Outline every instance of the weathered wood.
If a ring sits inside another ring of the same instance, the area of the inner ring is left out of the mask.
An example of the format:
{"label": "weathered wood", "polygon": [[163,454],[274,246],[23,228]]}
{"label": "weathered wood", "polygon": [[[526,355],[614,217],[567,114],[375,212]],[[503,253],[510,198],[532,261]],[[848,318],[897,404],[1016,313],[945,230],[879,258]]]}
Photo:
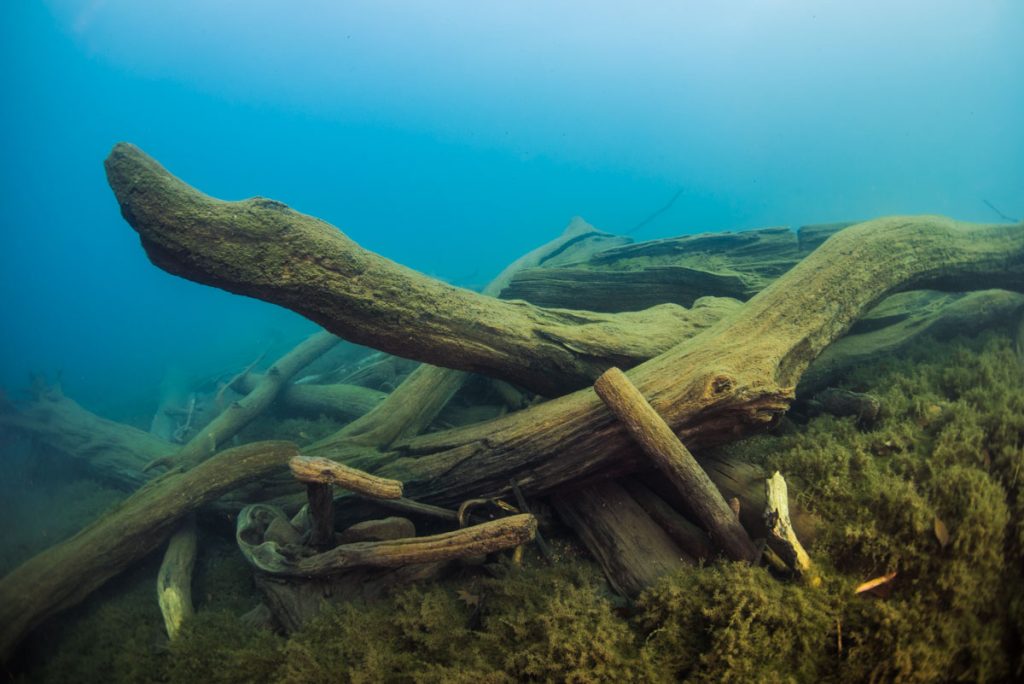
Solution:
{"label": "weathered wood", "polygon": [[191,619],[194,615],[191,586],[198,543],[195,516],[190,514],[179,525],[169,540],[157,578],[157,593],[159,605],[169,639],[174,640],[178,635],[185,621]]}
{"label": "weathered wood", "polygon": [[727,232],[678,237],[612,247],[554,268],[550,267],[526,269],[517,274],[502,292],[501,298],[524,299],[536,305],[611,312],[634,311],[668,302],[690,307],[699,298],[710,296],[746,300],[796,263],[802,256],[798,248],[796,235],[786,227],[736,232]]}
{"label": "weathered wood", "polygon": [[757,549],[722,495],[693,456],[639,391],[618,368],[610,368],[595,382],[594,389],[598,395],[624,425],[631,436],[637,441],[659,470],[671,481],[684,497],[699,521],[704,525],[715,545],[720,546],[732,560],[753,561],[758,555]]}
{"label": "weathered wood", "polygon": [[[1024,288],[1024,229],[1020,226],[994,226],[963,224],[939,217],[891,217],[853,226],[837,234],[717,326],[681,343],[671,351],[632,370],[628,375],[691,450],[724,443],[773,424],[794,398],[794,386],[809,363],[877,301],[896,288],[930,286]],[[397,441],[379,457],[374,473],[403,480],[408,497],[448,507],[472,496],[498,496],[507,492],[507,480],[514,477],[528,495],[537,495],[570,482],[580,481],[612,466],[623,475],[637,463],[626,434],[592,391],[583,390],[477,425]]]}
{"label": "weathered wood", "polygon": [[319,482],[307,482],[308,513],[311,524],[309,546],[315,549],[324,550],[333,546],[334,540],[334,525],[333,486]]}
{"label": "weathered wood", "polygon": [[[557,392],[682,339],[682,343],[633,371],[630,377],[691,447],[730,440],[771,423],[793,399],[794,387],[810,361],[875,303],[898,289],[929,288],[960,291],[982,288],[1021,289],[1024,284],[1024,232],[1019,225],[972,225],[934,216],[882,218],[844,228],[719,324],[687,339],[694,329],[691,310],[669,327],[647,316],[653,310],[681,313],[680,307],[657,307],[641,313],[595,315],[523,306],[491,299],[437,283],[358,248],[330,226],[265,200],[221,204],[179,181],[131,145],[120,144],[108,160],[108,175],[126,218],[139,232],[144,246],[158,265],[194,280],[284,304],[358,341],[460,368],[489,373],[524,386]],[[529,495],[596,472],[627,451],[624,431],[610,423],[594,393],[584,390],[484,424],[395,442],[380,461],[380,474],[396,476],[418,500],[450,505],[473,496],[504,492],[513,476]]]}
{"label": "weathered wood", "polygon": [[832,223],[814,224],[802,226],[797,230],[798,245],[801,253],[806,254],[812,251],[822,244],[833,235],[842,230],[850,226],[855,225],[859,222],[830,222]]}
{"label": "weathered wood", "polygon": [[711,561],[714,556],[714,550],[707,533],[676,510],[643,483],[631,476],[618,479],[618,484],[624,488],[629,494],[686,554],[699,561]]}
{"label": "weathered wood", "polygon": [[789,512],[787,483],[779,471],[775,471],[773,475],[765,481],[767,504],[764,513],[766,524],[769,530],[768,542],[772,549],[799,575],[812,584],[820,583],[820,579],[814,571],[810,558],[794,531]]}
{"label": "weathered wood", "polygon": [[[128,221],[135,227],[155,264],[180,275],[282,304],[370,344],[439,363],[486,372],[527,387],[555,393],[594,377],[610,365],[620,365],[682,340],[669,351],[631,371],[630,377],[691,449],[729,441],[771,424],[793,399],[794,386],[809,363],[878,301],[896,290],[920,288],[959,290],[1024,287],[1024,231],[1021,226],[966,224],[935,216],[889,217],[858,224],[838,232],[739,309],[693,337],[695,314],[669,305],[637,314],[596,315],[544,309],[495,300],[437,283],[364,251],[327,225],[266,200],[222,204],[179,182],[136,148],[118,144],[107,161],[108,177]],[[375,473],[400,479],[412,497],[449,506],[472,496],[503,494],[512,477],[532,496],[609,468],[629,470],[629,449],[624,430],[613,422],[592,391],[584,390],[475,426],[397,441],[376,460]],[[675,318],[677,325],[665,325],[647,317],[659,309]],[[331,450],[331,458],[346,459],[342,450]]]}
{"label": "weathered wood", "polygon": [[285,515],[278,508],[262,505],[247,506],[239,515],[236,532],[239,547],[250,563],[260,571],[272,575],[312,578],[332,576],[359,567],[388,568],[438,562],[511,548],[532,540],[536,530],[536,519],[524,513],[445,533],[421,537],[343,544],[322,553],[298,558],[283,554],[277,545],[264,539],[265,530],[273,519]]}
{"label": "weathered wood", "polygon": [[67,456],[96,476],[121,488],[133,490],[152,477],[142,471],[147,462],[175,453],[178,447],[153,435],[129,426],[104,419],[86,410],[56,389],[51,388],[46,391],[38,393],[30,403],[17,409],[12,406],[0,413],[0,427],[30,437],[46,447]]}
{"label": "weathered wood", "polygon": [[0,580],[0,660],[7,660],[23,637],[47,617],[77,603],[110,578],[159,547],[172,533],[180,519],[229,490],[284,466],[298,451],[293,444],[285,442],[261,442],[227,450],[186,472],[172,472],[154,480],[74,536],[31,558]]}
{"label": "weathered wood", "polygon": [[588,385],[607,365],[606,358],[626,367],[657,354],[711,322],[707,312],[667,304],[640,312],[608,314],[538,308],[524,302],[499,300],[423,276],[359,247],[331,225],[293,211],[279,202],[260,198],[226,203],[206,196],[177,179],[135,146],[123,143],[116,145],[106,161],[107,179],[121,206],[122,215],[138,233],[150,259],[161,268],[187,278],[286,306],[350,341],[428,363],[500,377],[543,394],[561,394],[568,388]]}
{"label": "weathered wood", "polygon": [[398,499],[402,497],[402,482],[374,476],[364,472],[321,457],[296,456],[289,461],[289,467],[294,477],[301,482],[334,485],[364,496],[383,499]]}
{"label": "weathered wood", "polygon": [[[370,412],[386,399],[387,394],[370,388],[351,384],[298,384],[290,383],[282,390],[277,401],[287,412],[315,416],[320,414],[343,420],[352,420]],[[247,373],[238,377],[231,385],[236,391],[245,394],[254,390],[264,378],[263,374]]]}
{"label": "weathered wood", "polygon": [[464,372],[423,364],[418,367],[376,408],[348,425],[323,443],[351,443],[355,442],[376,447],[384,447],[403,437],[411,437],[421,433],[433,420],[462,385],[468,375]]}
{"label": "weathered wood", "polygon": [[695,561],[679,548],[662,528],[656,524],[622,487],[612,480],[606,480],[575,491],[553,494],[551,502],[559,516],[577,535],[599,563],[613,588],[624,596],[633,597],[661,578]]}

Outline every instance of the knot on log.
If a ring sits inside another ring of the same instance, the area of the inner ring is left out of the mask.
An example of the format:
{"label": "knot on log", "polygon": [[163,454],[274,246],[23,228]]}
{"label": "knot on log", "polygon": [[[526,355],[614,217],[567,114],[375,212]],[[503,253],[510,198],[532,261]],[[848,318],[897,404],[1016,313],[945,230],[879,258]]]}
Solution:
{"label": "knot on log", "polygon": [[712,376],[708,384],[708,389],[705,393],[709,397],[719,396],[731,392],[735,386],[735,379],[728,375],[721,374]]}

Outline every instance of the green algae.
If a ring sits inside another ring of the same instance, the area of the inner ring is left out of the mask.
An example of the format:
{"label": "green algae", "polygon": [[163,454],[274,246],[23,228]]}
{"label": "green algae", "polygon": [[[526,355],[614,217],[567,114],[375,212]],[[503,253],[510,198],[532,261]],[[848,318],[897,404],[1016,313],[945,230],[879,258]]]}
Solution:
{"label": "green algae", "polygon": [[[831,682],[1005,681],[1021,676],[1024,626],[1024,496],[1024,391],[1021,364],[1008,337],[989,333],[974,340],[943,344],[925,342],[899,357],[881,359],[847,374],[846,386],[879,395],[886,410],[871,430],[860,430],[851,419],[818,417],[806,425],[732,445],[727,450],[770,469],[779,468],[794,487],[796,501],[822,519],[809,550],[822,571],[823,585],[810,587],[754,567],[726,563],[686,569],[650,588],[630,607],[611,595],[589,560],[562,555],[556,565],[503,566],[497,577],[469,573],[440,583],[404,589],[380,602],[336,606],[288,638],[248,628],[237,618],[254,599],[243,568],[232,554],[211,557],[197,581],[199,614],[170,648],[156,652],[145,642],[160,625],[150,582],[109,592],[63,636],[55,657],[38,672],[43,680],[109,681],[318,682],[706,681]],[[884,596],[853,593],[857,583],[895,571]],[[224,594],[221,604],[203,598]]]}

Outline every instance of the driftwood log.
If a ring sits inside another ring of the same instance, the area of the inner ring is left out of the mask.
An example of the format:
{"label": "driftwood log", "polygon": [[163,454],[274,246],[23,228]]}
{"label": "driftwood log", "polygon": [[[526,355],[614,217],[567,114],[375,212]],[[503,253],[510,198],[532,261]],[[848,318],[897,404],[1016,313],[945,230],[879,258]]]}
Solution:
{"label": "driftwood log", "polygon": [[710,296],[747,300],[774,279],[796,264],[806,253],[801,251],[796,234],[786,228],[770,228],[732,233],[728,232],[687,236],[616,246],[566,262],[525,269],[515,275],[500,293],[501,298],[526,300],[541,306],[570,308],[609,312],[636,311],[667,302],[690,307],[700,298]]}
{"label": "driftwood log", "polygon": [[[341,383],[319,384],[300,384],[290,383],[284,387],[277,399],[278,404],[288,413],[315,416],[322,414],[341,420],[352,420],[369,412],[386,399],[387,393],[358,385]],[[263,381],[265,375],[251,372],[240,375],[230,386],[241,394],[248,394],[256,389]]]}
{"label": "driftwood log", "polygon": [[696,518],[702,523],[716,545],[720,546],[731,559],[753,562],[759,554],[736,514],[690,452],[679,440],[668,426],[621,370],[613,367],[600,376],[593,386],[596,392],[664,475],[677,488]]}
{"label": "driftwood log", "polygon": [[710,561],[714,556],[714,550],[706,532],[685,517],[656,493],[635,477],[628,476],[620,478],[618,482],[641,507],[669,536],[685,553],[698,561]]}
{"label": "driftwood log", "polygon": [[619,484],[609,479],[590,485],[565,496],[557,494],[551,497],[552,504],[560,517],[579,537],[600,565],[613,588],[622,595],[630,597],[635,596],[662,577],[696,561],[677,545],[672,539]]}
{"label": "driftwood log", "polygon": [[29,405],[0,412],[0,427],[28,436],[47,448],[68,456],[74,462],[98,477],[120,488],[134,490],[152,477],[142,471],[147,462],[172,455],[179,447],[141,430],[102,418],[86,410],[54,387],[36,393]]}
{"label": "driftwood log", "polygon": [[536,531],[536,521],[532,515],[520,514],[436,535],[342,544],[324,552],[304,557],[295,557],[281,550],[279,545],[265,538],[266,530],[275,519],[286,519],[283,512],[273,507],[257,504],[243,510],[238,519],[236,537],[244,555],[257,570],[271,575],[310,578],[326,577],[362,567],[391,568],[444,561],[471,555],[485,554],[514,547],[532,540]]}
{"label": "driftwood log", "polygon": [[349,467],[321,457],[296,456],[288,462],[292,474],[299,482],[338,486],[357,494],[380,499],[398,499],[402,497],[402,482],[374,476],[354,468]]}
{"label": "driftwood log", "polygon": [[138,232],[151,261],[167,271],[199,282],[284,305],[321,324],[325,329],[351,341],[424,362],[502,378],[549,396],[589,384],[604,370],[607,358],[624,367],[654,356],[717,319],[715,313],[697,305],[690,311],[671,304],[643,311],[614,314],[546,309],[515,301],[500,300],[428,278],[359,247],[338,230],[320,220],[295,212],[277,201],[259,198],[233,203],[213,199],[183,183],[134,146],[124,143],[116,145],[106,162],[108,180],[120,204],[123,216]]}
{"label": "driftwood log", "polygon": [[22,638],[48,616],[77,603],[99,586],[134,562],[151,553],[168,539],[181,519],[225,492],[283,466],[297,453],[296,447],[289,442],[260,442],[225,451],[184,473],[172,472],[154,480],[74,536],[31,558],[0,580],[0,661],[6,661]]}

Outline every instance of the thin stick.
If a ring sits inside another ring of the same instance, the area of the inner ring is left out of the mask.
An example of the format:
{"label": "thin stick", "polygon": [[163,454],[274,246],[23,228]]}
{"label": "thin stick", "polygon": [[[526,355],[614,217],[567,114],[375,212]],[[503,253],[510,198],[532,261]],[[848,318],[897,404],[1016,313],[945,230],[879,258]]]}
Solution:
{"label": "thin stick", "polygon": [[[536,533],[535,540],[537,546],[543,557],[548,564],[553,563],[553,554],[550,547],[538,529]],[[516,481],[511,478],[510,485],[515,497],[520,511],[524,513],[532,513],[529,509],[525,498]]]}

